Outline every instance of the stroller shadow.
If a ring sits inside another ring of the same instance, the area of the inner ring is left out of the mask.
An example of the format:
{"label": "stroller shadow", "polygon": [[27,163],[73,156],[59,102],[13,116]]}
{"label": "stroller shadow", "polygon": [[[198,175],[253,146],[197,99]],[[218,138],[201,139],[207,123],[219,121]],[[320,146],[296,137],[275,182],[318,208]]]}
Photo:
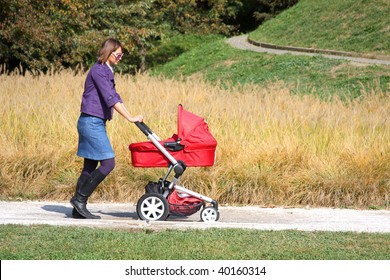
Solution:
{"label": "stroller shadow", "polygon": [[105,215],[111,216],[119,218],[131,218],[137,220],[138,218],[138,217],[137,213],[131,212],[110,212],[98,211],[98,213]]}
{"label": "stroller shadow", "polygon": [[[44,210],[50,212],[60,213],[65,215],[66,218],[73,218],[72,216],[72,212],[73,208],[71,207],[62,206],[58,205],[46,205],[41,208]],[[101,214],[115,217],[120,218],[127,218],[138,219],[138,217],[137,213],[127,212],[111,212],[97,211],[97,213]]]}

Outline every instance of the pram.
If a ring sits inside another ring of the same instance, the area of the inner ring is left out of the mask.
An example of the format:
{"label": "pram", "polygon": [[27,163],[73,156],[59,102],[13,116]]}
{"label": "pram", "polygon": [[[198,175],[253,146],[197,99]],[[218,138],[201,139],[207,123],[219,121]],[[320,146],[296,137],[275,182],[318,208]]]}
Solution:
{"label": "pram", "polygon": [[[210,132],[207,124],[203,118],[184,110],[182,105],[178,105],[178,133],[163,141],[144,123],[137,122],[136,125],[147,137],[150,141],[129,144],[129,149],[131,153],[133,167],[167,167],[168,169],[164,177],[160,178],[158,182],[149,182],[145,188],[146,193],[138,200],[136,209],[140,219],[149,221],[166,220],[169,215],[182,216],[188,216],[193,214],[203,208],[200,215],[202,221],[207,222],[217,221],[219,218],[218,203],[214,200],[177,184],[187,167],[204,167],[214,165],[217,142]],[[169,181],[170,176],[173,171],[173,178]]]}

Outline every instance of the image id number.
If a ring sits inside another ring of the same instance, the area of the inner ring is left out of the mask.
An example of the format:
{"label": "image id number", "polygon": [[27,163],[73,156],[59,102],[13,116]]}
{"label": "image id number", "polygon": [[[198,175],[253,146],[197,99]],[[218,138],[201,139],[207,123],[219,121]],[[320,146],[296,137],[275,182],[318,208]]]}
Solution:
{"label": "image id number", "polygon": [[266,273],[265,267],[262,268],[258,267],[222,267],[218,270],[218,274],[225,275],[232,275],[232,276],[236,275],[240,276],[241,274],[242,276],[249,275],[265,275]]}

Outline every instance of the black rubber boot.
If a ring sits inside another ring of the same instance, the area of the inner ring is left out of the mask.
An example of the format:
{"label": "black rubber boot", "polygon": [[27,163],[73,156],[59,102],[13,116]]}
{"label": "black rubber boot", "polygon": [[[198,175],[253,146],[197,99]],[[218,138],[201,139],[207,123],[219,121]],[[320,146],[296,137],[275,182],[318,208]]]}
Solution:
{"label": "black rubber boot", "polygon": [[85,218],[90,219],[100,219],[100,216],[94,215],[89,212],[86,207],[87,203],[89,197],[100,183],[104,180],[106,176],[103,174],[97,169],[91,173],[91,177],[87,182],[86,184],[80,186],[80,189],[76,191],[75,195],[74,195],[70,201],[70,202],[75,209],[79,214]]}
{"label": "black rubber boot", "polygon": [[[76,191],[75,196],[77,193],[81,188],[83,186],[89,181],[90,177],[86,175],[82,174],[81,174],[77,182],[76,189]],[[76,208],[73,207],[72,213],[72,217],[76,219],[85,219],[85,217],[80,214],[76,209]]]}

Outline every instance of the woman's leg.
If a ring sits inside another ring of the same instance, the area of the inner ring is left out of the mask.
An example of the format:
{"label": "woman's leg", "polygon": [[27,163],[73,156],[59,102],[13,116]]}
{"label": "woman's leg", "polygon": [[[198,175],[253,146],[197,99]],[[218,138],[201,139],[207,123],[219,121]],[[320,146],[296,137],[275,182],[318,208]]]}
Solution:
{"label": "woman's leg", "polygon": [[110,158],[112,159],[108,159],[100,161],[100,165],[98,169],[100,170],[100,172],[106,176],[115,168],[115,158]]}
{"label": "woman's leg", "polygon": [[85,158],[83,167],[82,174],[84,174],[88,176],[91,176],[91,173],[97,168],[98,162],[97,160],[93,160]]}
{"label": "woman's leg", "polygon": [[[98,164],[98,161],[85,158],[84,160],[83,169],[77,182],[75,196],[82,186],[83,186],[89,181],[91,177],[91,173],[95,170]],[[84,216],[79,213],[76,209],[77,208],[73,208],[72,213],[73,218],[80,219],[86,218]]]}
{"label": "woman's leg", "polygon": [[83,184],[80,185],[80,187],[73,198],[71,199],[71,203],[80,215],[86,218],[96,219],[101,217],[91,214],[86,208],[87,200],[96,188],[115,167],[115,158],[111,158],[113,159],[101,160],[99,168],[95,169],[91,172],[92,168],[96,168],[97,164],[96,162],[92,162],[89,160],[84,161],[84,168],[82,174],[79,178],[84,178],[89,176],[88,180]]}

